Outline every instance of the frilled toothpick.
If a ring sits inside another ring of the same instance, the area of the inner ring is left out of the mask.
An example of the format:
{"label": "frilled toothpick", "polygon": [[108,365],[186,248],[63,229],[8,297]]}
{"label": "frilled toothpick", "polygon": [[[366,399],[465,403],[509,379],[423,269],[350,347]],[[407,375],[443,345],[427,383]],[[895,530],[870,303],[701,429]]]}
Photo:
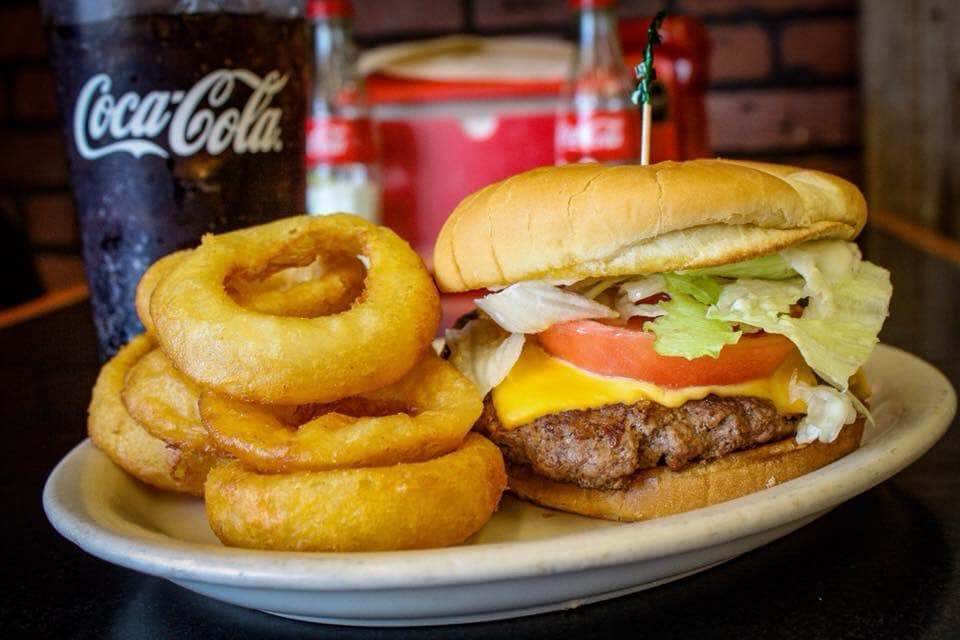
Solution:
{"label": "frilled toothpick", "polygon": [[642,62],[635,67],[635,71],[638,82],[637,87],[631,95],[631,99],[634,104],[641,107],[642,113],[641,152],[641,165],[649,165],[650,145],[650,136],[652,113],[651,95],[653,82],[657,79],[654,67],[654,47],[661,44],[659,29],[666,15],[666,11],[659,11],[652,20],[648,29],[648,38]]}

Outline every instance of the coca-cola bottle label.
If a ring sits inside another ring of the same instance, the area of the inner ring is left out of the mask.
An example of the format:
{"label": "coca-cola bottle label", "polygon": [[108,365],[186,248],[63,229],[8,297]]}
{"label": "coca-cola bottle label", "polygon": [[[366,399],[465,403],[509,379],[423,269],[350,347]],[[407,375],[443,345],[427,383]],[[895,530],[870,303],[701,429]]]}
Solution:
{"label": "coca-cola bottle label", "polygon": [[338,116],[323,116],[309,119],[307,123],[306,155],[308,168],[321,164],[330,165],[374,162],[376,157],[372,124],[369,118],[350,118]]}
{"label": "coca-cola bottle label", "polygon": [[562,114],[557,120],[556,141],[556,156],[559,163],[571,163],[583,161],[612,162],[627,162],[636,160],[639,155],[640,131],[640,123],[639,114],[634,110],[598,110],[587,112],[570,112]]}

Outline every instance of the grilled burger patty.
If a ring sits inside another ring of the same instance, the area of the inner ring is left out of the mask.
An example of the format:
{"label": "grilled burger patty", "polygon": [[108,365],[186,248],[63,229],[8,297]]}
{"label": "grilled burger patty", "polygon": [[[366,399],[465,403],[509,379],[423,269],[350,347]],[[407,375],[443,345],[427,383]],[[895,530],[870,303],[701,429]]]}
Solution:
{"label": "grilled burger patty", "polygon": [[781,416],[770,401],[751,397],[719,397],[711,395],[703,399],[690,401],[677,408],[669,408],[647,400],[632,404],[613,404],[594,409],[568,411],[547,415],[513,429],[504,429],[489,396],[485,400],[484,411],[475,428],[499,444],[509,462],[531,466],[536,473],[554,480],[574,483],[583,487],[607,489],[623,488],[635,471],[663,464],[674,470],[679,470],[694,461],[714,459],[734,451],[785,438],[795,433],[800,416]]}

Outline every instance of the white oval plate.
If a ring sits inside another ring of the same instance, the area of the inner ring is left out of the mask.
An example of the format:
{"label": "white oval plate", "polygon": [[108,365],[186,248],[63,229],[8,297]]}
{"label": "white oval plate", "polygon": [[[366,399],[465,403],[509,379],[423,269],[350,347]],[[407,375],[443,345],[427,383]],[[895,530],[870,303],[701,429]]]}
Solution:
{"label": "white oval plate", "polygon": [[465,546],[437,550],[370,553],[297,553],[252,551],[222,547],[207,526],[201,501],[154,491],[124,474],[86,440],[68,454],[53,471],[43,491],[45,513],[58,531],[86,551],[112,563],[171,580],[184,587],[216,599],[293,618],[341,624],[372,626],[447,624],[499,619],[573,607],[641,590],[709,568],[791,532],[895,474],[928,450],[944,433],[956,410],[956,394],[942,374],[920,359],[891,347],[879,346],[866,369],[874,388],[875,428],[868,428],[860,449],[821,470],[749,496],[696,511],[641,523],[621,524],[552,512],[507,497],[491,522]]}

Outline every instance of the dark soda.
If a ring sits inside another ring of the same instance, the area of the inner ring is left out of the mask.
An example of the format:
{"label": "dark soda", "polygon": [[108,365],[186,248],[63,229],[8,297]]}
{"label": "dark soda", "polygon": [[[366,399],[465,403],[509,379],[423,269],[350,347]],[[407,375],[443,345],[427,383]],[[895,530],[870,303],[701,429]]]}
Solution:
{"label": "dark soda", "polygon": [[59,20],[48,11],[47,29],[63,113],[74,197],[82,234],[83,249],[101,355],[106,358],[142,329],[133,308],[134,290],[142,273],[158,257],[197,243],[202,234],[247,226],[303,212],[305,196],[304,146],[309,55],[307,26],[300,15],[283,16],[226,12],[128,15],[90,22]]}

